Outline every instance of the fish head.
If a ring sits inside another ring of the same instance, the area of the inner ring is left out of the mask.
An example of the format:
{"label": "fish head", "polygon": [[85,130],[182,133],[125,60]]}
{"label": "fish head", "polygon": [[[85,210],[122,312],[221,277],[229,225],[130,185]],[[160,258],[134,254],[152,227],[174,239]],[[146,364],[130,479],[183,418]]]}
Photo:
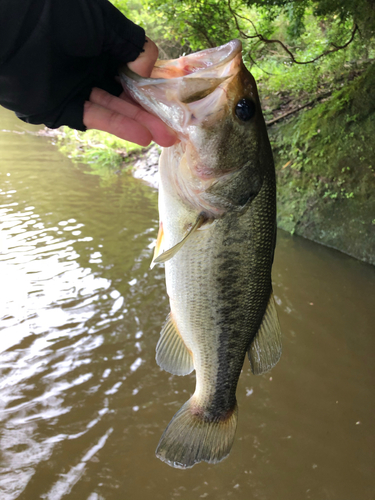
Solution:
{"label": "fish head", "polygon": [[125,68],[121,75],[123,85],[134,99],[150,112],[158,116],[176,132],[181,144],[172,147],[180,153],[179,173],[173,172],[175,184],[183,196],[211,214],[220,214],[230,208],[242,207],[259,192],[266,169],[273,168],[272,156],[255,80],[242,62],[242,43],[238,40],[233,40],[223,46],[209,49],[174,60],[157,62],[150,78],[142,78]]}

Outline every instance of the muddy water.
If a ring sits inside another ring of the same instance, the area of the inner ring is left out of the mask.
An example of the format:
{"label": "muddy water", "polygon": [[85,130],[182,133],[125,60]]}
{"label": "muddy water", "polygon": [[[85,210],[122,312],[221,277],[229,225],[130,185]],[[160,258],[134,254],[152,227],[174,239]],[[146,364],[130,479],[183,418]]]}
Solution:
{"label": "muddy water", "polygon": [[172,469],[155,458],[154,451],[165,425],[194,389],[194,376],[174,377],[160,371],[153,358],[160,327],[168,311],[162,268],[148,269],[157,232],[157,192],[131,177],[122,177],[111,183],[85,172],[85,167],[75,166],[44,138],[5,131],[27,129],[8,112],[0,111],[0,239],[0,432],[0,498],[4,500],[65,499],[78,500],[239,499],[280,500],[371,500],[374,493],[374,425],[375,269],[339,253],[280,231],[274,268],[274,286],[284,338],[283,358],[270,374],[253,377],[246,360],[238,388],[239,424],[231,456],[218,465],[201,464],[185,471]]}

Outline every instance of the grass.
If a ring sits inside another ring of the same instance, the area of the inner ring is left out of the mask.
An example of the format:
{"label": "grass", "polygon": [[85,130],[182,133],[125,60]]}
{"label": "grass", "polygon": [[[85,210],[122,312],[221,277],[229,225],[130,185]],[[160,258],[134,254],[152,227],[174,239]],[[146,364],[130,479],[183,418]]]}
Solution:
{"label": "grass", "polygon": [[90,165],[90,173],[106,177],[110,176],[130,166],[131,159],[135,154],[139,154],[147,149],[130,142],[123,140],[105,132],[95,130],[91,130],[84,132],[79,132],[66,127],[62,127],[57,138],[58,147],[62,152],[74,161],[84,163]]}

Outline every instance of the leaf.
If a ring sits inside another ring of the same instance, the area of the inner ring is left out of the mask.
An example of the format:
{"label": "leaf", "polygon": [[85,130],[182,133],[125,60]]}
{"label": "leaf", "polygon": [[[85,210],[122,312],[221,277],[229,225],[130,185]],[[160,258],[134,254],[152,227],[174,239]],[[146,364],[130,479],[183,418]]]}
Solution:
{"label": "leaf", "polygon": [[290,160],[281,168],[284,169],[289,166],[292,162],[292,160]]}

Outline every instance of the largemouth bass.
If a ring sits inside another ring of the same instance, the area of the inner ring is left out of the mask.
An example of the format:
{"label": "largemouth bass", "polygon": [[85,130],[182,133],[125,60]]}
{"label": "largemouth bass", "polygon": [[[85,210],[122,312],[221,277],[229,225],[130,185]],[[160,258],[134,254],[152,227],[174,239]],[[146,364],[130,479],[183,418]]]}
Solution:
{"label": "largemouth bass", "polygon": [[160,226],[153,263],[165,262],[166,282],[171,311],[162,330],[156,350],[156,360],[160,367],[172,374],[185,375],[196,370],[196,388],[194,394],[175,415],[161,437],[156,453],[159,458],[174,467],[188,468],[201,461],[216,463],[228,456],[233,443],[237,422],[236,387],[247,352],[253,373],[260,374],[270,370],[277,362],[281,354],[281,334],[272,292],[271,273],[275,245],[276,221],[275,171],[272,155],[255,82],[243,63],[241,42],[234,40],[225,45],[168,61],[158,61],[150,78],[142,78],[126,69],[122,76],[124,86],[135,100],[170,126],[177,132],[180,142],[162,151],[159,166],[160,181],[159,202]]}

